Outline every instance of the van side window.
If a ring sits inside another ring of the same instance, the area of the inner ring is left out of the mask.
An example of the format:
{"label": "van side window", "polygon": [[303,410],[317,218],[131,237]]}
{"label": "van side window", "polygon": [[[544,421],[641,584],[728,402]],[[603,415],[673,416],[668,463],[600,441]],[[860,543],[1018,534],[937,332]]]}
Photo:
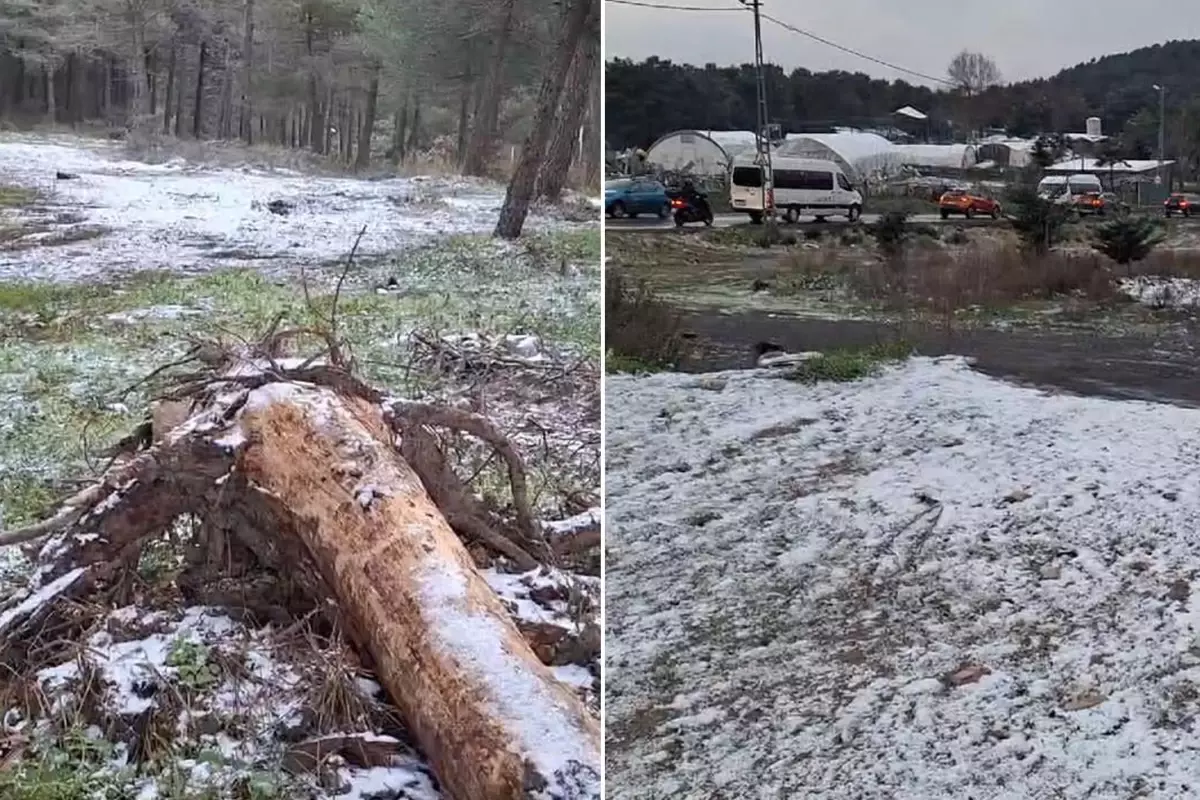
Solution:
{"label": "van side window", "polygon": [[845,175],[841,173],[837,173],[837,183],[839,188],[846,191],[853,191],[853,186]]}
{"label": "van side window", "polygon": [[762,170],[758,167],[737,167],[733,169],[732,180],[734,185],[742,187],[760,188],[762,185]]}
{"label": "van side window", "polygon": [[777,170],[774,172],[775,188],[780,189],[822,191],[832,190],[834,185],[833,173],[828,172],[805,170]]}

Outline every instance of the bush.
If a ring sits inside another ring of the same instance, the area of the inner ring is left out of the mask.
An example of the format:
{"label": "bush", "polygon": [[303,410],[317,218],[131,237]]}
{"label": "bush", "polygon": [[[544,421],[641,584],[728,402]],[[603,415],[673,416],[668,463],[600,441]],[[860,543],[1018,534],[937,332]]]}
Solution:
{"label": "bush", "polygon": [[1009,190],[1006,200],[1006,206],[1009,210],[1010,223],[1021,241],[1023,248],[1032,253],[1043,255],[1061,240],[1063,229],[1069,216],[1066,208],[1052,201],[1041,198],[1038,194],[1035,183],[1028,178]]}
{"label": "bush", "polygon": [[611,371],[652,371],[673,368],[685,352],[681,318],[673,308],[655,296],[644,282],[633,282],[617,268],[608,268],[605,277],[605,299],[606,367]]}
{"label": "bush", "polygon": [[883,214],[879,221],[869,228],[871,234],[874,238],[881,253],[888,258],[897,258],[902,254],[905,244],[911,233],[908,224],[908,216],[905,212],[893,211]]}
{"label": "bush", "polygon": [[1119,264],[1125,265],[1145,259],[1163,239],[1164,234],[1160,220],[1148,217],[1129,217],[1116,218],[1097,227],[1094,232],[1092,245],[1095,250],[1107,256]]}

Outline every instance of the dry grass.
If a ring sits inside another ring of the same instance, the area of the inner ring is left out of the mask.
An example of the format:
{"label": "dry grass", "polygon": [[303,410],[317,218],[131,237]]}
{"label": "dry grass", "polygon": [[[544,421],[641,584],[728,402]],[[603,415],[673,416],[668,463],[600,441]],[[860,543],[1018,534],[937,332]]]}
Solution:
{"label": "dry grass", "polygon": [[605,329],[607,354],[604,362],[607,370],[621,372],[638,372],[668,369],[677,364],[685,351],[680,318],[673,308],[655,296],[645,284],[632,282],[620,269],[610,267],[605,274]]}

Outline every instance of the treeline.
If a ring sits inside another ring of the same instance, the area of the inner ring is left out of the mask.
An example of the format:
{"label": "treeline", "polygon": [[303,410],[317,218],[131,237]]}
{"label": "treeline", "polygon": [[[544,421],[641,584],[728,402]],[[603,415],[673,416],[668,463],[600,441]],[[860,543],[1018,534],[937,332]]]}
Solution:
{"label": "treeline", "polygon": [[[836,125],[865,127],[887,125],[907,126],[892,113],[907,104],[931,116],[929,124],[906,124],[912,135],[940,140],[963,137],[969,132],[1001,127],[1016,136],[1083,131],[1088,116],[1101,117],[1104,133],[1117,135],[1119,149],[1130,157],[1157,153],[1159,96],[1153,85],[1166,86],[1168,156],[1195,164],[1200,147],[1200,41],[1178,41],[1096,59],[1044,79],[983,88],[978,91],[942,90],[842,71],[817,72],[797,68],[789,73],[772,65],[767,74],[771,118],[787,132],[826,130]],[[607,141],[615,149],[649,145],[661,134],[681,128],[751,130],[755,127],[755,82],[752,64],[728,67],[680,65],[652,57],[640,63],[619,59],[606,64]]]}
{"label": "treeline", "polygon": [[[458,0],[442,3],[401,0],[0,0],[0,120],[12,124],[96,124],[124,129],[127,134],[266,142],[308,150],[361,166],[371,160],[371,134],[380,126],[391,132],[387,155],[398,162],[417,150],[439,146],[469,174],[486,174],[503,146],[522,143],[530,132],[539,88],[562,30],[568,3],[548,4],[533,0]],[[572,157],[579,159],[589,148],[578,146],[579,131],[599,153],[599,61],[597,37],[585,37],[575,55],[558,116],[574,123]]]}

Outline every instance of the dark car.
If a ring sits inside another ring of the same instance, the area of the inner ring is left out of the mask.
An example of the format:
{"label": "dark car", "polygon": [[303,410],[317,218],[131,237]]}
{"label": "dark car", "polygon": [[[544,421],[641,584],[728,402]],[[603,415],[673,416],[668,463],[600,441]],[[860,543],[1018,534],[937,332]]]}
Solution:
{"label": "dark car", "polygon": [[617,218],[629,217],[634,218],[641,214],[655,214],[665,220],[671,213],[670,199],[663,184],[654,178],[621,178],[607,181],[605,185],[605,212],[607,216]]}
{"label": "dark car", "polygon": [[1180,193],[1172,193],[1164,202],[1164,216],[1169,217],[1177,213],[1189,218],[1194,210],[1200,210],[1200,199],[1195,195]]}

